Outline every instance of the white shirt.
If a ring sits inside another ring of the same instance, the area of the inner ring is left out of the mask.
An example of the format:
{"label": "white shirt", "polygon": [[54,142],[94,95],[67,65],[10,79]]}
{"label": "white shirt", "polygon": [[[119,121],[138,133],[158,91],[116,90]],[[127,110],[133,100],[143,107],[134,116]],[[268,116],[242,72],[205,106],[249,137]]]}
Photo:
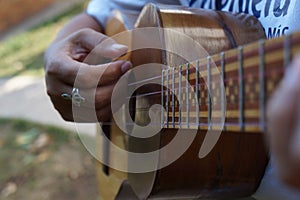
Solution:
{"label": "white shirt", "polygon": [[189,6],[197,8],[214,9],[233,12],[242,12],[251,14],[257,17],[263,25],[266,34],[268,38],[280,36],[300,29],[299,17],[300,5],[300,1],[294,0],[245,0],[241,1],[237,0],[220,0],[220,5],[218,9],[216,6],[216,0],[92,0],[89,4],[86,12],[96,18],[103,27],[112,10],[116,9],[122,12],[128,28],[132,28],[131,26],[141,10],[146,3],[157,3]]}

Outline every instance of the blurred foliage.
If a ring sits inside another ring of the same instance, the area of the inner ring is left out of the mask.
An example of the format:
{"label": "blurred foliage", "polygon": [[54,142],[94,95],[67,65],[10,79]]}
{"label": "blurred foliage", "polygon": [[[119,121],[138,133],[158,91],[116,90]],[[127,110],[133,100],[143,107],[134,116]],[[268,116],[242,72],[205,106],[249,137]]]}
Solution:
{"label": "blurred foliage", "polygon": [[54,38],[57,33],[66,22],[74,15],[83,11],[83,6],[84,5],[80,4],[75,7],[58,16],[55,17],[29,30],[9,38],[0,42],[0,77],[11,77],[17,75],[43,75],[43,55],[45,50],[50,43]]}
{"label": "blurred foliage", "polygon": [[[21,119],[16,119],[0,118],[0,161],[1,165],[0,169],[8,170],[5,174],[0,171],[0,183],[9,176],[11,175],[8,171],[12,170],[16,173],[21,172],[32,164],[34,163],[34,159],[38,156],[39,152],[32,151],[32,146],[37,139],[38,139],[40,135],[45,134],[49,137],[50,144],[46,146],[48,150],[50,149],[55,150],[60,146],[69,142],[74,139],[79,141],[77,134],[70,131],[59,128],[52,126],[47,125],[43,125],[31,122]],[[23,164],[16,165],[12,161],[12,159],[15,163],[17,159]]]}
{"label": "blurred foliage", "polygon": [[[0,139],[2,136],[7,138],[6,139],[6,143],[8,146],[15,145],[13,141],[17,134],[18,138],[23,141],[22,144],[29,144],[39,136],[39,134],[43,133],[47,133],[55,143],[55,144],[59,145],[62,143],[71,141],[70,140],[70,138],[74,137],[78,139],[78,135],[68,130],[67,130],[53,126],[48,125],[44,125],[27,121],[27,120],[20,119],[16,119],[0,118],[0,125],[1,129],[0,134]],[[8,129],[13,133],[8,133],[4,130],[6,130]],[[16,146],[23,148],[21,144]],[[7,135],[5,136],[5,134],[9,134]]]}
{"label": "blurred foliage", "polygon": [[77,134],[74,132],[48,125],[43,125],[20,119],[12,119],[0,118],[0,200],[4,199],[8,200],[23,199],[37,200],[44,199],[72,199],[76,200],[89,199],[97,199],[98,195],[95,171],[94,161],[92,157],[83,146]]}

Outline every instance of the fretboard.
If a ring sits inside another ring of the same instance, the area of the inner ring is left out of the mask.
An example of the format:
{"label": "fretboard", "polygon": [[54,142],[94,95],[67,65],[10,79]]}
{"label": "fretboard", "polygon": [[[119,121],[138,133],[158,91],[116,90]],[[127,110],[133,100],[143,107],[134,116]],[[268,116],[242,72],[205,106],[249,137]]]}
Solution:
{"label": "fretboard", "polygon": [[[224,130],[233,131],[264,132],[266,128],[266,103],[274,91],[277,85],[280,81],[285,71],[295,54],[300,51],[300,32],[283,37],[269,40],[263,40],[228,51],[176,67],[171,67],[162,72],[162,81],[161,101],[165,108],[162,112],[161,119],[161,126],[165,128],[178,128],[201,129],[205,130],[209,129],[220,128]],[[216,121],[224,121],[224,123],[213,123]]]}

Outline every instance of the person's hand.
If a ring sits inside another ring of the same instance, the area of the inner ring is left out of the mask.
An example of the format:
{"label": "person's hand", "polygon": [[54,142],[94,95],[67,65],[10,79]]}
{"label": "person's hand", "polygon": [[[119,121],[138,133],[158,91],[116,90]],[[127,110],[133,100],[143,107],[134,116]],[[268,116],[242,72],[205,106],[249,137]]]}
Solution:
{"label": "person's hand", "polygon": [[268,126],[268,134],[267,134],[272,156],[274,160],[276,169],[277,169],[280,179],[287,184],[293,187],[300,189],[300,57],[298,56],[293,62],[289,68],[283,80],[269,102],[267,110]]}
{"label": "person's hand", "polygon": [[[50,45],[45,54],[45,60],[46,82],[47,92],[51,99],[54,106],[58,111],[65,121],[79,121],[88,122],[97,120],[100,121],[105,121],[109,119],[111,114],[111,110],[110,105],[113,88],[116,82],[124,73],[130,69],[131,65],[129,61],[118,61],[101,64],[102,60],[111,60],[120,56],[126,53],[128,49],[126,46],[115,43],[113,40],[109,40],[105,35],[91,29],[82,29],[59,41],[55,41]],[[71,94],[74,87],[78,88],[81,96],[84,97],[84,100],[77,109],[75,120],[72,111],[72,101],[67,99],[62,98],[62,94]],[[93,59],[97,57],[96,61]]]}

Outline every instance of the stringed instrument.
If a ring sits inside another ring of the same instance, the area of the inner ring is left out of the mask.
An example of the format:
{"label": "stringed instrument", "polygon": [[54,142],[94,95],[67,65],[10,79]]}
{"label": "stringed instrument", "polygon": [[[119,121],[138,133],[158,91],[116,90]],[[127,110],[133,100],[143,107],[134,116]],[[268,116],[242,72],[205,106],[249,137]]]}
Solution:
{"label": "stringed instrument", "polygon": [[[209,53],[207,57],[200,56],[192,62],[166,51],[148,48],[135,50],[130,53],[130,59],[134,66],[138,66],[148,63],[162,63],[170,67],[159,69],[161,86],[145,86],[136,90],[130,102],[131,117],[135,123],[145,126],[151,122],[149,115],[149,108],[155,104],[163,105],[159,121],[160,132],[151,138],[138,138],[127,135],[113,122],[102,125],[103,133],[97,135],[97,146],[99,154],[110,163],[117,163],[120,159],[102,137],[107,137],[116,145],[126,150],[134,152],[150,152],[163,147],[171,143],[179,129],[186,135],[196,132],[195,138],[189,147],[180,158],[165,167],[145,173],[129,173],[116,170],[99,162],[97,169],[101,199],[180,199],[225,198],[230,199],[248,196],[254,193],[258,187],[263,176],[268,160],[268,152],[265,146],[263,134],[266,130],[265,108],[266,102],[281,79],[285,68],[299,48],[300,37],[298,33],[285,37],[268,40],[260,40],[265,37],[263,29],[258,21],[254,17],[244,14],[233,14],[225,12],[197,9],[175,6],[160,6],[149,4],[144,8],[135,24],[135,28],[148,27],[170,28],[185,34],[201,45]],[[211,150],[203,157],[199,159],[199,149],[210,134],[214,134],[215,129],[222,130],[220,136]],[[107,34],[112,35],[125,29],[121,18],[111,18],[107,26]],[[178,38],[171,38],[158,34],[163,47],[167,43],[175,45],[179,42]],[[166,159],[171,156],[170,152],[160,152],[154,163],[158,165]],[[218,92],[216,97],[212,97],[208,92],[220,84],[224,84],[224,90]],[[148,39],[133,33],[129,39],[133,43],[140,38],[146,43]],[[223,124],[211,125],[214,117],[223,120]],[[213,82],[215,76],[220,76],[222,82]],[[188,94],[190,87],[194,92],[194,97]],[[186,101],[185,105],[179,105],[182,98]],[[128,157],[123,159],[129,159],[127,165],[134,165]],[[218,70],[213,71],[213,64]],[[221,106],[212,109],[217,104]],[[190,47],[191,53],[194,47]]]}

